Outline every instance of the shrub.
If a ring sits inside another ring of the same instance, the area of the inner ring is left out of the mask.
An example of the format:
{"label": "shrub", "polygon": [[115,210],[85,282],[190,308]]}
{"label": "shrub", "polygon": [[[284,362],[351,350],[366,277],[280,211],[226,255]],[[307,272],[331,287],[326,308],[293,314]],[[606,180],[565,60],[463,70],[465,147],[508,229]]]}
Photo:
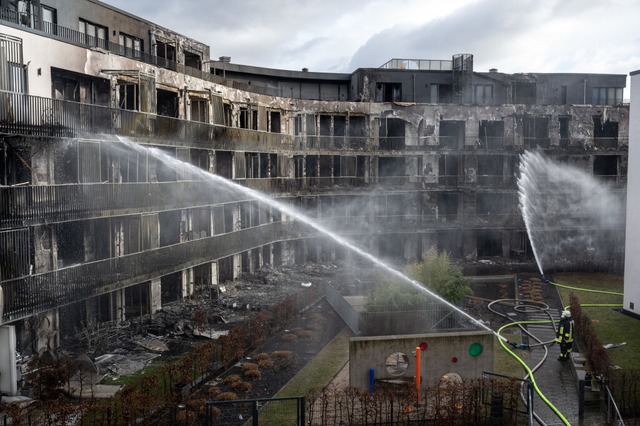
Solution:
{"label": "shrub", "polygon": [[258,370],[259,367],[258,364],[254,363],[244,363],[242,367],[242,371],[245,372],[249,370]]}
{"label": "shrub", "polygon": [[222,383],[228,385],[234,384],[233,383],[241,380],[241,379],[240,375],[236,374],[231,374],[223,379],[221,382]]}
{"label": "shrub", "polygon": [[243,381],[237,381],[230,386],[236,391],[247,392],[252,390],[252,386],[250,383]]}
{"label": "shrub", "polygon": [[247,370],[244,372],[244,376],[248,379],[254,380],[258,380],[262,378],[261,372],[257,369],[249,369],[251,370]]}
{"label": "shrub", "polygon": [[271,355],[272,358],[278,359],[293,358],[293,353],[290,351],[273,351]]}
{"label": "shrub", "polygon": [[224,392],[219,394],[218,394],[216,398],[219,401],[228,401],[237,400],[238,398],[237,394],[233,392]]}
{"label": "shrub", "polygon": [[312,331],[308,330],[301,330],[295,334],[301,339],[309,340],[310,339],[314,336],[314,333]]}
{"label": "shrub", "polygon": [[254,356],[253,359],[254,360],[258,362],[264,360],[266,360],[270,359],[270,358],[269,354],[265,353],[259,353]]}
{"label": "shrub", "polygon": [[259,361],[258,366],[260,369],[264,369],[273,368],[274,362],[269,359],[266,359]]}
{"label": "shrub", "polygon": [[273,367],[276,371],[288,368],[293,362],[293,353],[289,351],[277,351],[272,353],[272,357],[274,358],[274,367]]}
{"label": "shrub", "polygon": [[214,386],[212,387],[210,387],[207,392],[208,392],[209,396],[214,397],[215,397],[221,393],[221,391],[218,387]]}
{"label": "shrub", "polygon": [[282,335],[281,339],[286,342],[293,342],[297,340],[298,338],[298,336],[294,334],[290,333],[287,333]]}

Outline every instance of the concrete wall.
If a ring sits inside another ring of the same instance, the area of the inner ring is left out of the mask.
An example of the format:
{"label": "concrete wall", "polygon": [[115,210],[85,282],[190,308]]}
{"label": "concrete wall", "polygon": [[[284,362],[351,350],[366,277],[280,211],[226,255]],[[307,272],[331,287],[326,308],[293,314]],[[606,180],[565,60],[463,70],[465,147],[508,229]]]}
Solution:
{"label": "concrete wall", "polygon": [[[427,344],[427,349],[421,352],[421,374],[423,386],[429,386],[435,383],[444,375],[450,373],[457,373],[464,379],[476,378],[481,376],[483,371],[493,371],[493,357],[494,334],[483,331],[460,332],[370,337],[354,337],[350,339],[349,350],[350,374],[350,385],[356,387],[369,388],[369,370],[373,367],[376,380],[388,380],[397,379],[413,381],[415,377],[415,349],[423,342]],[[387,366],[387,357],[399,352],[404,353],[408,358],[408,366],[403,375],[394,375],[389,372]],[[472,356],[469,350],[471,345],[476,343],[481,344],[482,352],[476,356]]]}
{"label": "concrete wall", "polygon": [[635,71],[631,76],[631,99],[629,123],[629,148],[628,161],[629,165],[627,185],[627,217],[626,230],[625,264],[624,283],[624,293],[623,308],[640,315],[640,264],[637,260],[640,249],[640,223],[635,219],[640,211],[640,193],[638,189],[640,185],[640,143],[640,71]]}

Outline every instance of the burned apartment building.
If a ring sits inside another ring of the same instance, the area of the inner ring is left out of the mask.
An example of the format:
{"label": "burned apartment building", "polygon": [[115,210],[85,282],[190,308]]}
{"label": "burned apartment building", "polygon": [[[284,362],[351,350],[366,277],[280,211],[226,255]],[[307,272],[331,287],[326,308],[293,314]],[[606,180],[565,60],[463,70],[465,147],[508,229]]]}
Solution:
{"label": "burned apartment building", "polygon": [[[54,348],[79,324],[119,321],[158,310],[165,305],[268,264],[273,265],[340,259],[346,254],[328,238],[297,224],[292,218],[241,193],[218,190],[213,182],[197,177],[188,164],[262,192],[307,214],[372,253],[397,265],[419,258],[430,246],[450,252],[451,257],[469,262],[496,259],[503,264],[534,264],[519,207],[516,181],[520,153],[539,148],[556,160],[577,166],[623,191],[626,184],[629,110],[622,102],[626,75],[477,72],[471,54],[456,54],[445,60],[392,60],[380,67],[358,69],[349,74],[278,70],[235,64],[227,56],[211,61],[209,46],[95,0],[1,0],[0,19],[0,322],[5,330],[0,345],[26,352]],[[185,167],[170,167],[156,152],[180,161]]]}

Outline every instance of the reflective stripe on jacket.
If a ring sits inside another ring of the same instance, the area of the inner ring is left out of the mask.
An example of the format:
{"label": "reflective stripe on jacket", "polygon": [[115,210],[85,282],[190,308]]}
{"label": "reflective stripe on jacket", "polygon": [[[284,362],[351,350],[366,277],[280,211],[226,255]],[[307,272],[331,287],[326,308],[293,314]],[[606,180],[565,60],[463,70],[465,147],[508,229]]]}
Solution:
{"label": "reflective stripe on jacket", "polygon": [[573,330],[574,324],[573,320],[570,319],[560,320],[559,328],[557,333],[557,337],[563,341],[569,343],[573,342]]}

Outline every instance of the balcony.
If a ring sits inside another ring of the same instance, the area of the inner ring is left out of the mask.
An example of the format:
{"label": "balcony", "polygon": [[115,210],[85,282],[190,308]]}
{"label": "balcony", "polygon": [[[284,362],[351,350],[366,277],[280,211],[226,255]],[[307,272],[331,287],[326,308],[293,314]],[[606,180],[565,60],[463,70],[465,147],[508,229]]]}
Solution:
{"label": "balcony", "polygon": [[[232,194],[227,191],[218,191],[216,182],[211,181],[183,181],[179,182],[107,184],[100,183],[92,184],[50,185],[0,187],[0,229],[74,220],[140,213],[162,210],[173,210],[202,204],[202,194],[215,193],[215,204],[241,201],[247,198],[242,194]],[[209,203],[213,204],[213,196]]]}
{"label": "balcony", "polygon": [[40,274],[31,275],[1,282],[4,295],[4,307],[2,322],[10,322],[25,318],[35,314],[139,283],[155,279],[167,274],[211,261],[273,242],[299,238],[304,235],[302,229],[293,222],[276,222],[228,234],[224,234],[137,253],[107,260],[87,263]]}

